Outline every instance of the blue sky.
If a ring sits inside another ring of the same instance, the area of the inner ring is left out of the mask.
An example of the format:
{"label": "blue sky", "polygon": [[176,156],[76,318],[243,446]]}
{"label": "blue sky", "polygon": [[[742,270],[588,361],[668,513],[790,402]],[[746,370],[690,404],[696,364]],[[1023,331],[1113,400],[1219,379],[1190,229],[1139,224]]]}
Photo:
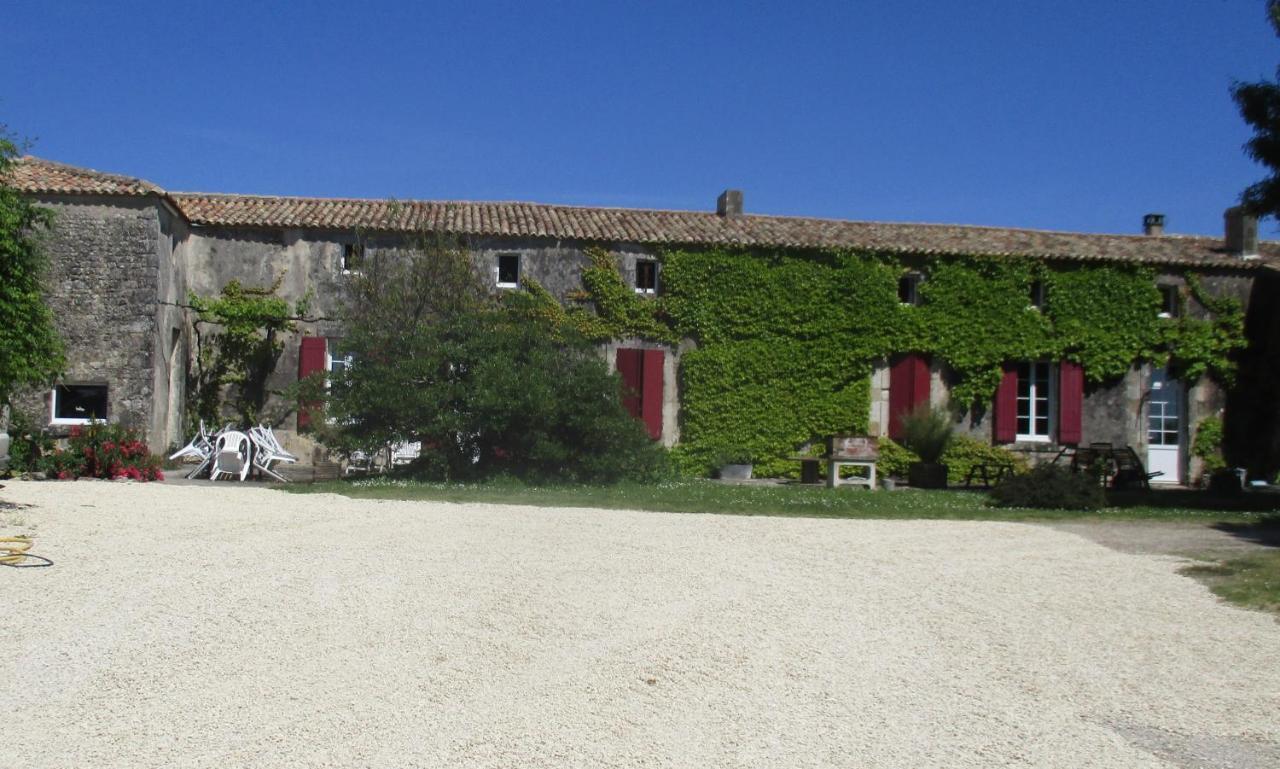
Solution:
{"label": "blue sky", "polygon": [[1105,232],[1137,232],[1144,212],[1164,212],[1171,232],[1217,234],[1223,209],[1263,172],[1240,149],[1249,134],[1228,95],[1230,82],[1274,76],[1280,44],[1265,25],[1262,0],[871,2],[486,2],[102,3],[21,1],[8,5],[0,54],[0,122],[35,141],[35,155],[143,177],[170,189],[346,197],[517,200],[594,205],[708,209],[725,186],[744,189],[747,211],[854,219],[967,223]]}

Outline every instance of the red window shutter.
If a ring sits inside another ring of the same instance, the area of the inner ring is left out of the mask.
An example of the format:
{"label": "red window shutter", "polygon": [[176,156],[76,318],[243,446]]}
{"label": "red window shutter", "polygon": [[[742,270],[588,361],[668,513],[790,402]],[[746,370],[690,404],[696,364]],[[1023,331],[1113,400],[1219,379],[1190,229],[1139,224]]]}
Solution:
{"label": "red window shutter", "polygon": [[1010,443],[1016,441],[1017,429],[1017,369],[1015,365],[1005,364],[1001,381],[997,390],[993,406],[993,429],[994,441],[1000,443]]}
{"label": "red window shutter", "polygon": [[889,420],[888,433],[891,439],[900,440],[902,433],[902,417],[920,404],[929,403],[930,391],[930,374],[927,357],[913,353],[900,357],[890,368]]}
{"label": "red window shutter", "polygon": [[1069,361],[1062,361],[1059,366],[1059,389],[1058,442],[1064,444],[1079,444],[1082,439],[1082,427],[1084,380],[1083,370],[1080,364]]}
{"label": "red window shutter", "polygon": [[[324,371],[327,343],[326,337],[304,336],[301,340],[299,358],[299,366],[298,377],[300,381],[313,373]],[[311,416],[308,410],[308,406],[313,407],[317,404],[310,404],[300,403],[297,419],[297,426],[300,431],[310,427]]]}
{"label": "red window shutter", "polygon": [[650,437],[656,441],[662,434],[663,374],[664,351],[651,349],[643,351],[641,400],[641,413]]}
{"label": "red window shutter", "polygon": [[642,388],[641,373],[643,364],[642,355],[643,351],[638,349],[620,349],[616,352],[616,362],[617,370],[622,380],[623,388],[622,404],[628,413],[637,418],[641,418],[641,396]]}

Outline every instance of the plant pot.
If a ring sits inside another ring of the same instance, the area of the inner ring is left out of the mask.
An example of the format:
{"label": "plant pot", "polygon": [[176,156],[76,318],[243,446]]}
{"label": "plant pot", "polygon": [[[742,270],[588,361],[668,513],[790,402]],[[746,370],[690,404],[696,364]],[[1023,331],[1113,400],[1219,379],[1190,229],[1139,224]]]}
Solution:
{"label": "plant pot", "polygon": [[724,480],[749,480],[752,476],[753,465],[749,463],[745,464],[726,464],[721,467],[719,473],[719,477]]}
{"label": "plant pot", "polygon": [[945,489],[947,485],[948,468],[946,464],[917,462],[910,464],[908,471],[908,484],[914,488],[937,489]]}
{"label": "plant pot", "polygon": [[0,428],[0,473],[7,471],[10,461],[10,437],[6,430]]}

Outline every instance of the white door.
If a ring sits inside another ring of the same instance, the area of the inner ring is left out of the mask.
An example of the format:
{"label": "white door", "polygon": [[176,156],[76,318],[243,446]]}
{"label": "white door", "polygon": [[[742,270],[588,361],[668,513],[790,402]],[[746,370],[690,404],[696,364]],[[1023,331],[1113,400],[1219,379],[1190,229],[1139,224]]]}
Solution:
{"label": "white door", "polygon": [[1157,369],[1152,372],[1149,396],[1147,473],[1163,472],[1150,480],[1152,484],[1175,484],[1181,482],[1182,453],[1182,423],[1183,402],[1181,382],[1169,378],[1165,369]]}

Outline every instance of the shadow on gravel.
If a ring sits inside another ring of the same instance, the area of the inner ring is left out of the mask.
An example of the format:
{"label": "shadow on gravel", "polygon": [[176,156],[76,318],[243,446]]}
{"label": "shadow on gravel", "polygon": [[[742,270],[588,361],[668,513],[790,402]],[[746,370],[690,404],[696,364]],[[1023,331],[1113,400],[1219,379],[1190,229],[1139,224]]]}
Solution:
{"label": "shadow on gravel", "polygon": [[1213,524],[1212,528],[1259,545],[1276,548],[1280,548],[1280,515],[1266,517],[1254,523],[1241,523],[1221,522]]}

